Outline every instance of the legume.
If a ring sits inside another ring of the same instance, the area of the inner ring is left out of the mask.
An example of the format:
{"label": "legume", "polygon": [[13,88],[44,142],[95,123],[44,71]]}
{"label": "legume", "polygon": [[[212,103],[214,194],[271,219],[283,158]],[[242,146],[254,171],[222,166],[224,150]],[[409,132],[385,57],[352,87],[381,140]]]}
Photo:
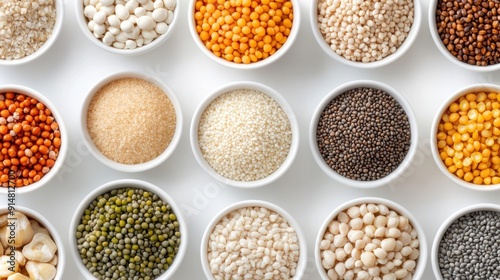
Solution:
{"label": "legume", "polygon": [[21,1],[15,0],[2,0],[0,3],[0,59],[5,60],[14,60],[23,58],[32,54],[42,47],[51,35],[56,22],[56,6],[54,0]]}
{"label": "legume", "polygon": [[209,237],[208,246],[208,260],[211,272],[216,280],[229,279],[292,279],[295,274],[299,258],[300,248],[296,232],[282,216],[264,207],[243,207],[228,214],[217,224]]}
{"label": "legume", "polygon": [[341,279],[412,279],[420,253],[419,248],[420,244],[417,233],[408,218],[381,204],[368,203],[350,207],[337,215],[329,224],[320,243],[320,252],[322,265],[331,280]]}
{"label": "legume", "polygon": [[9,187],[9,172],[15,172],[15,178],[14,182],[17,187],[23,187],[39,181],[49,172],[54,165],[59,153],[59,149],[61,145],[61,134],[59,130],[59,126],[50,109],[36,99],[21,93],[9,92],[0,93],[0,137],[2,137],[2,143],[0,149],[0,181],[3,187]]}
{"label": "legume", "polygon": [[444,0],[437,1],[436,18],[437,31],[441,40],[449,52],[459,60],[470,65],[484,66],[496,64],[500,62],[500,43],[499,26],[500,16],[497,11],[500,10],[500,2],[491,0],[485,1],[476,1],[468,0],[464,1]]}
{"label": "legume", "polygon": [[240,89],[227,92],[223,94],[210,103],[201,116],[198,131],[198,143],[205,160],[219,174],[232,180],[241,181],[255,181],[267,177],[278,169],[286,159],[291,145],[292,133],[289,119],[278,103],[266,94],[255,90]]}
{"label": "legume", "polygon": [[97,39],[101,40],[104,44],[119,49],[135,49],[149,44],[157,38],[167,32],[174,18],[174,12],[176,5],[176,0],[132,0],[128,1],[122,0],[83,0],[84,15],[88,21],[87,25],[89,29]]}
{"label": "legume", "polygon": [[320,0],[318,3],[318,22],[320,30],[325,40],[334,52],[348,60],[367,63],[368,62],[378,61],[396,52],[408,36],[414,20],[414,5],[412,0],[390,1],[392,0],[376,0],[364,1],[350,0],[346,1],[342,0]]}
{"label": "legume", "polygon": [[[26,279],[51,280],[57,275],[58,256],[57,252],[58,248],[48,230],[42,226],[34,219],[29,217],[18,211],[16,211],[13,216],[6,214],[0,216],[0,278],[4,279]],[[15,228],[14,234],[11,234],[11,227],[8,226],[13,223]],[[12,262],[11,256],[14,256],[14,265]],[[21,276],[28,277],[23,278]]]}
{"label": "legume", "polygon": [[87,119],[87,128],[90,136],[96,147],[107,157],[114,161],[124,164],[139,164],[152,160],[161,154],[169,145],[175,132],[176,124],[176,113],[172,103],[165,93],[157,86],[145,80],[134,78],[122,78],[108,83],[96,92],[89,105]]}
{"label": "legume", "polygon": [[465,279],[498,279],[500,274],[500,269],[498,265],[500,262],[500,246],[498,242],[498,237],[500,234],[500,213],[492,211],[476,211],[462,216],[452,223],[447,230],[440,241],[438,255],[439,268],[444,280]]}
{"label": "legume", "polygon": [[389,174],[397,168],[405,158],[411,144],[411,132],[408,117],[401,105],[389,94],[380,90],[369,88],[356,88],[345,92],[335,97],[325,108],[321,114],[317,126],[316,136],[319,151],[328,166],[341,175],[348,178],[361,181],[369,181],[381,179]]}
{"label": "legume", "polygon": [[94,276],[99,279],[154,279],[167,270],[175,260],[181,241],[180,225],[175,214],[168,203],[164,201],[157,195],[149,191],[131,187],[123,187],[100,195],[84,210],[76,230],[75,236],[79,253],[83,263]]}
{"label": "legume", "polygon": [[449,172],[466,181],[481,185],[500,184],[500,159],[499,155],[500,145],[497,141],[500,134],[500,109],[499,94],[495,92],[471,92],[464,95],[449,105],[441,118],[437,133],[437,144],[439,155]]}
{"label": "legume", "polygon": [[194,12],[196,31],[204,45],[217,56],[232,62],[248,64],[262,60],[272,55],[285,44],[293,26],[293,6],[291,1],[287,0],[280,1],[270,0],[199,0],[195,2]]}

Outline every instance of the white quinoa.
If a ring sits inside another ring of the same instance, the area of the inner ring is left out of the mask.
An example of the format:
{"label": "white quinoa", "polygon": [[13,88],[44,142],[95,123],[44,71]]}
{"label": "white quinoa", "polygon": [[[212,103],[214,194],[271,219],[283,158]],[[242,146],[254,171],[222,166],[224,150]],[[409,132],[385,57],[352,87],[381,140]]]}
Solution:
{"label": "white quinoa", "polygon": [[240,89],[225,93],[214,100],[206,109],[202,115],[199,125],[198,135],[201,152],[210,166],[219,174],[229,179],[237,181],[254,181],[265,178],[277,170],[287,157],[291,145],[292,135],[290,122],[286,114],[277,102],[267,95],[256,90]]}
{"label": "white quinoa", "polygon": [[211,272],[216,280],[229,279],[291,279],[295,276],[300,254],[300,248],[297,235],[295,231],[282,216],[266,208],[260,207],[244,207],[228,214],[217,224],[209,237],[208,246],[208,260]]}
{"label": "white quinoa", "polygon": [[97,148],[107,157],[114,161],[124,164],[140,164],[154,159],[164,151],[172,140],[175,131],[176,123],[175,109],[166,94],[157,86],[144,80],[135,78],[125,78],[113,81],[103,87],[95,94],[88,108],[87,127],[91,138]]}
{"label": "white quinoa", "polygon": [[13,60],[22,58],[30,55],[38,50],[48,39],[51,35],[56,21],[56,6],[54,0],[32,0],[28,1],[10,0],[0,0],[0,59],[5,60]]}

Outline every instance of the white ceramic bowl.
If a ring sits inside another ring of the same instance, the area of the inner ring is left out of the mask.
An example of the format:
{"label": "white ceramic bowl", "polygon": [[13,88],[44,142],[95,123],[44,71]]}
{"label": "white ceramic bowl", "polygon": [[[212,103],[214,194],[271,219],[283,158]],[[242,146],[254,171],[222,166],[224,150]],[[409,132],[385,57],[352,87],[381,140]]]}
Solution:
{"label": "white ceramic bowl", "polygon": [[292,3],[294,16],[292,29],[284,45],[272,55],[265,59],[247,64],[231,62],[217,56],[203,44],[196,30],[196,23],[194,17],[195,4],[198,0],[190,0],[188,8],[188,19],[189,29],[195,43],[203,53],[214,61],[226,67],[237,69],[255,69],[270,65],[283,56],[293,45],[297,38],[301,22],[300,1],[298,0],[290,0]]}
{"label": "white ceramic bowl", "polygon": [[439,228],[434,238],[431,250],[431,261],[432,267],[436,280],[444,280],[439,267],[438,252],[439,254],[439,246],[443,237],[447,230],[456,220],[465,215],[471,213],[478,211],[489,211],[500,212],[500,205],[494,204],[482,203],[468,206],[459,210],[446,219],[442,225]]}
{"label": "white ceramic bowl", "polygon": [[422,8],[419,0],[414,0],[414,21],[408,34],[402,45],[398,48],[396,52],[380,60],[366,63],[348,60],[331,49],[329,44],[325,40],[319,29],[318,18],[318,0],[311,0],[310,7],[310,17],[313,34],[320,47],[322,48],[324,52],[336,61],[352,67],[355,67],[363,69],[368,69],[380,67],[387,65],[395,61],[405,54],[410,49],[417,37],[419,32],[422,20]]}
{"label": "white ceramic bowl", "polygon": [[500,94],[500,86],[492,84],[478,84],[474,85],[467,86],[459,90],[449,97],[441,106],[434,118],[430,134],[430,141],[432,154],[435,161],[438,167],[442,172],[447,177],[452,181],[457,184],[463,187],[474,190],[483,191],[494,191],[500,189],[500,184],[485,186],[487,185],[478,185],[471,182],[467,182],[450,173],[444,163],[441,159],[439,154],[439,150],[437,146],[437,139],[438,127],[442,116],[447,109],[451,103],[470,92],[487,91],[491,91],[496,92]]}
{"label": "white ceramic bowl", "polygon": [[[80,122],[84,142],[92,154],[102,163],[116,170],[126,172],[141,172],[155,167],[159,165],[169,158],[176,148],[179,142],[182,132],[183,118],[180,104],[175,94],[165,83],[153,76],[145,73],[135,72],[119,72],[106,77],[93,86],[87,95],[82,106]],[[104,155],[94,144],[89,134],[87,127],[87,114],[88,108],[96,92],[105,85],[113,81],[122,78],[138,78],[149,82],[161,88],[170,100],[176,112],[176,125],[175,132],[171,141],[165,150],[158,156],[150,161],[139,164],[123,164],[112,160]]]}
{"label": "white ceramic bowl", "polygon": [[[57,247],[56,256],[57,254],[57,263],[56,267],[57,271],[54,280],[62,280],[66,263],[66,258],[64,244],[59,234],[53,225],[44,217],[38,212],[29,208],[17,205],[14,206],[16,212],[17,211],[20,212],[30,219],[34,219],[43,227],[48,230],[50,234],[52,239]],[[4,214],[8,214],[10,211],[7,205],[2,205],[0,208],[0,216]]]}
{"label": "white ceramic bowl", "polygon": [[134,49],[120,49],[104,44],[101,39],[97,39],[89,29],[88,26],[88,21],[84,14],[84,9],[83,0],[75,0],[76,14],[76,20],[86,38],[100,48],[104,50],[115,54],[129,56],[141,55],[151,51],[155,49],[164,43],[171,35],[173,33],[179,19],[178,19],[180,15],[179,10],[179,5],[182,0],[177,0],[177,5],[173,11],[174,15],[173,21],[170,24],[166,33],[161,35],[155,39],[150,43]]}
{"label": "white ceramic bowl", "polygon": [[259,200],[247,200],[235,203],[227,207],[218,213],[210,222],[207,226],[202,238],[201,243],[200,255],[202,267],[206,277],[210,280],[215,280],[210,268],[208,261],[208,240],[215,227],[225,216],[234,211],[242,208],[251,207],[262,207],[272,211],[278,214],[285,219],[288,223],[296,232],[300,249],[299,258],[295,276],[290,280],[298,280],[302,278],[306,269],[307,259],[308,261],[307,254],[306,239],[299,225],[293,217],[289,213],[278,206],[270,202]]}
{"label": "white ceramic bowl", "polygon": [[30,55],[20,59],[12,60],[4,60],[0,59],[0,65],[19,65],[27,63],[33,61],[41,56],[49,50],[57,39],[61,31],[63,23],[64,17],[64,0],[54,0],[56,7],[56,19],[54,27],[52,32],[50,36],[44,44],[36,51]]}
{"label": "white ceramic bowl", "polygon": [[[275,90],[265,85],[255,82],[244,81],[240,82],[235,82],[224,85],[213,92],[200,104],[196,110],[191,124],[190,135],[191,146],[195,157],[200,166],[210,175],[222,183],[231,186],[243,188],[247,188],[260,187],[271,183],[283,175],[289,168],[293,162],[298,151],[299,139],[299,131],[297,119],[291,108],[283,97]],[[205,159],[198,144],[198,132],[200,119],[207,107],[218,97],[228,92],[239,89],[249,89],[259,91],[266,94],[278,103],[282,109],[287,115],[290,123],[292,134],[292,139],[289,152],[285,160],[278,169],[267,177],[259,180],[246,182],[232,180],[221,175],[211,167]]]}
{"label": "white ceramic bowl", "polygon": [[[24,86],[16,85],[4,85],[0,87],[0,93],[11,92],[20,93],[32,97],[36,99],[40,102],[46,105],[51,111],[53,116],[58,124],[61,135],[61,145],[59,148],[59,153],[54,165],[47,174],[42,177],[40,181],[31,184],[27,186],[21,187],[16,188],[16,192],[20,194],[28,192],[39,189],[46,184],[56,175],[63,165],[65,160],[69,145],[68,140],[69,142],[67,131],[62,117],[50,100],[40,93],[30,88]],[[7,194],[9,189],[0,187],[0,193]]]}
{"label": "white ceramic bowl", "polygon": [[155,279],[162,280],[170,279],[174,274],[181,264],[186,253],[188,244],[188,227],[181,210],[170,196],[160,188],[148,182],[132,179],[123,179],[109,182],[98,187],[85,197],[78,206],[75,213],[72,218],[69,230],[69,242],[71,253],[79,270],[86,279],[97,280],[88,270],[83,263],[79,253],[78,254],[77,240],[75,236],[77,227],[85,210],[99,195],[107,193],[115,189],[117,189],[129,187],[149,191],[155,194],[162,200],[170,205],[173,212],[176,216],[180,226],[179,228],[181,233],[181,242],[178,253],[176,255],[173,262],[170,266],[163,274],[160,275]]}
{"label": "white ceramic bowl", "polygon": [[480,66],[468,64],[467,62],[463,62],[450,53],[439,36],[438,31],[436,20],[436,13],[437,5],[439,0],[430,0],[429,9],[428,20],[431,36],[435,44],[441,53],[449,60],[456,65],[463,68],[471,71],[484,72],[495,71],[500,69],[500,63],[492,65],[486,66]]}
{"label": "white ceramic bowl", "polygon": [[419,243],[419,248],[420,254],[416,262],[416,266],[413,275],[412,280],[418,280],[422,278],[426,266],[428,250],[425,234],[420,224],[412,214],[406,209],[400,205],[390,200],[374,197],[366,197],[352,200],[344,203],[333,210],[324,221],[318,233],[315,243],[314,251],[315,263],[320,275],[323,280],[329,280],[326,270],[323,268],[321,255],[320,244],[323,239],[324,233],[327,231],[329,223],[336,218],[339,213],[348,209],[353,206],[372,203],[377,205],[381,204],[386,206],[397,213],[406,217],[412,226],[417,232]]}
{"label": "white ceramic bowl", "polygon": [[[383,83],[367,80],[361,80],[347,83],[338,87],[329,93],[320,103],[316,109],[313,116],[310,127],[309,136],[310,147],[314,158],[322,170],[330,177],[345,185],[360,188],[374,188],[389,184],[395,180],[410,166],[416,151],[418,143],[418,131],[416,118],[410,105],[401,94],[391,87]],[[367,87],[381,90],[391,95],[402,107],[406,113],[410,124],[411,136],[411,145],[404,159],[396,169],[386,176],[380,179],[371,181],[359,181],[345,177],[334,171],[324,160],[318,148],[316,135],[317,131],[317,127],[321,114],[328,104],[335,98],[346,91],[361,87]]]}

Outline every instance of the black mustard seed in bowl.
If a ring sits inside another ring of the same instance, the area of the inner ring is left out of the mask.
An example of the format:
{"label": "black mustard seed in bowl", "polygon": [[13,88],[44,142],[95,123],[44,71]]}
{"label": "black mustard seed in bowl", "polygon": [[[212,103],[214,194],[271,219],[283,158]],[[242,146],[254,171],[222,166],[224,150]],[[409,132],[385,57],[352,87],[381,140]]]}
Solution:
{"label": "black mustard seed in bowl", "polygon": [[154,185],[138,180],[119,180],[103,185],[87,196],[80,205],[72,220],[70,232],[70,244],[78,267],[87,279],[167,279],[173,274],[179,265],[185,253],[187,247],[186,240],[187,236],[186,227],[179,209],[168,195]]}
{"label": "black mustard seed in bowl", "polygon": [[441,280],[468,279],[500,279],[500,244],[499,240],[500,232],[500,206],[492,204],[478,204],[461,209],[445,221],[436,235],[432,249],[432,265],[436,279]]}
{"label": "black mustard seed in bowl", "polygon": [[397,178],[409,164],[415,152],[417,139],[416,121],[411,108],[401,95],[388,86],[378,82],[370,81],[355,81],[339,87],[326,96],[318,107],[312,120],[310,136],[311,147],[316,160],[322,169],[332,177],[347,185],[364,188],[375,187],[387,184]]}

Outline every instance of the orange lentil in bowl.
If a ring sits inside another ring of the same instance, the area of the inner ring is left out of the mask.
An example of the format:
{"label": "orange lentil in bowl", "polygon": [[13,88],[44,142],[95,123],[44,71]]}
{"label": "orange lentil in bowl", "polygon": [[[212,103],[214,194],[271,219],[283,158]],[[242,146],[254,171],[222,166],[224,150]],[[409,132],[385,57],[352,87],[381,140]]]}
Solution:
{"label": "orange lentil in bowl", "polygon": [[195,2],[194,12],[196,30],[203,44],[215,55],[232,62],[248,64],[262,60],[274,54],[287,40],[293,24],[293,6],[291,1],[281,0],[200,0]]}
{"label": "orange lentil in bowl", "polygon": [[58,123],[53,116],[51,110],[41,102],[34,98],[20,93],[10,92],[0,93],[0,136],[2,140],[0,147],[0,183],[3,188],[13,184],[17,187],[27,186],[40,180],[54,165],[58,155],[61,144],[61,136]]}
{"label": "orange lentil in bowl", "polygon": [[500,184],[500,180],[500,107],[500,94],[493,92],[471,92],[464,95],[449,105],[441,118],[437,133],[437,143],[440,157],[449,171],[465,181],[480,185]]}

